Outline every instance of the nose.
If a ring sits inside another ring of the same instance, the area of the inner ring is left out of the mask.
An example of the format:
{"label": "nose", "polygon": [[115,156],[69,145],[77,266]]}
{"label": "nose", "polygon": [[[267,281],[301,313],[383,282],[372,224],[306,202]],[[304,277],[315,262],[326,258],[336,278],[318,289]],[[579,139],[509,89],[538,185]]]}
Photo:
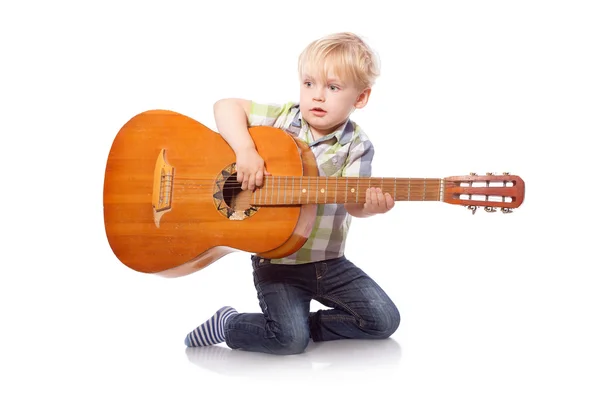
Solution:
{"label": "nose", "polygon": [[313,99],[314,101],[318,101],[320,102],[324,100],[324,87],[320,85],[317,85],[313,93]]}

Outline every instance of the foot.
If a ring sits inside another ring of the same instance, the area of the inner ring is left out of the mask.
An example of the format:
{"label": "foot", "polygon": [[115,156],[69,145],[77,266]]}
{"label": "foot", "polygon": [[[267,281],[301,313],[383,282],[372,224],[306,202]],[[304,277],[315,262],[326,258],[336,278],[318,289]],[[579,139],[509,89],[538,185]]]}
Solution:
{"label": "foot", "polygon": [[185,339],[185,346],[192,347],[207,346],[217,344],[225,341],[225,335],[224,328],[226,323],[229,318],[238,313],[234,308],[226,306],[220,309],[209,319],[188,334]]}

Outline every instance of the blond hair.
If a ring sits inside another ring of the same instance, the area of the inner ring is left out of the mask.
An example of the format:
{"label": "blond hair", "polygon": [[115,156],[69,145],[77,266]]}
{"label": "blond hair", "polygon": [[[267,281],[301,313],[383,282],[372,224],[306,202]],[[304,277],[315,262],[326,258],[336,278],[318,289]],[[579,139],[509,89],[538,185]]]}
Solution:
{"label": "blond hair", "polygon": [[300,76],[306,73],[316,73],[323,81],[327,81],[327,74],[330,70],[341,79],[345,81],[351,81],[360,90],[372,87],[380,73],[379,62],[375,53],[365,42],[362,38],[352,33],[345,32],[332,34],[316,40],[309,44],[300,55],[298,61],[298,71]]}

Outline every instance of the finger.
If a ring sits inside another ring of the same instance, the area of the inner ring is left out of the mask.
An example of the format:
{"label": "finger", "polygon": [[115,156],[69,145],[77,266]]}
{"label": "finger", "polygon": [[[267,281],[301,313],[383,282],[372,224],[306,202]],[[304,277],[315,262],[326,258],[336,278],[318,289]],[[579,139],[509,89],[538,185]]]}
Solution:
{"label": "finger", "polygon": [[371,192],[370,188],[367,188],[366,191],[365,200],[366,204],[371,204]]}
{"label": "finger", "polygon": [[244,177],[244,173],[240,171],[237,171],[237,181],[241,183],[242,181],[243,183]]}
{"label": "finger", "polygon": [[378,204],[377,193],[376,188],[370,188],[370,212],[373,213],[378,213]]}
{"label": "finger", "polygon": [[381,189],[379,188],[376,189],[377,197],[377,204],[378,206],[382,206],[386,203],[384,195]]}
{"label": "finger", "polygon": [[395,204],[394,200],[390,194],[388,193],[385,194],[386,201],[386,205],[388,209],[389,209],[393,208]]}
{"label": "finger", "polygon": [[248,189],[252,191],[253,190],[255,189],[255,175],[253,174],[249,174],[248,177]]}
{"label": "finger", "polygon": [[256,174],[255,181],[256,186],[261,187],[263,183],[263,173],[262,169],[259,169]]}
{"label": "finger", "polygon": [[376,188],[371,188],[371,200],[372,206],[377,207],[378,205],[378,197]]}

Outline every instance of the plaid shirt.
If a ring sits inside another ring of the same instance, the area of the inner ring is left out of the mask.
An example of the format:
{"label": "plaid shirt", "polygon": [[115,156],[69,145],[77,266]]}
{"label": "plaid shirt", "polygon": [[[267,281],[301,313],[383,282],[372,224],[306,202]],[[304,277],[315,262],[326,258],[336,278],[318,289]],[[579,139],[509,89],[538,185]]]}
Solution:
{"label": "plaid shirt", "polygon": [[[300,115],[299,104],[291,102],[282,105],[268,104],[258,104],[253,102],[248,120],[248,126],[272,126],[283,130],[297,137],[307,143],[315,156],[321,176],[351,177],[366,176],[371,176],[371,164],[374,153],[373,145],[357,124],[349,119],[335,131],[324,137],[314,141],[307,122]],[[319,204],[317,211],[317,216],[312,232],[303,247],[296,252],[284,258],[271,260],[272,263],[287,264],[299,264],[324,260],[344,256],[345,242],[352,218],[347,212],[343,204]]]}

